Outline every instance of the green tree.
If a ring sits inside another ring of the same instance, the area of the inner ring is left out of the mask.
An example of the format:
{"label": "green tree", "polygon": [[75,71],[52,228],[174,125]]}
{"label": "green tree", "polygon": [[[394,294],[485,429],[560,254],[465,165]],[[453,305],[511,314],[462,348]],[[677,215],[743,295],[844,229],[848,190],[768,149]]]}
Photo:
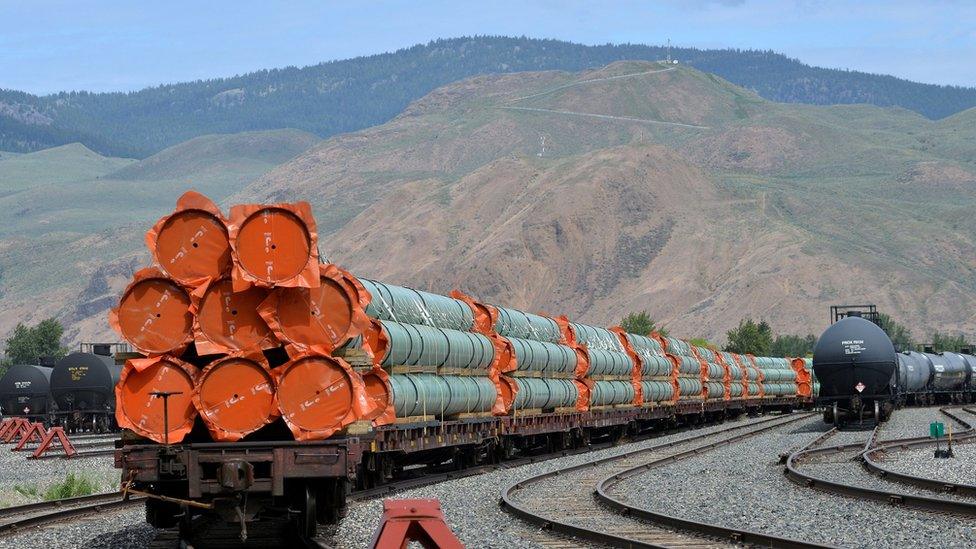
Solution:
{"label": "green tree", "polygon": [[879,313],[878,318],[879,324],[889,337],[897,350],[908,350],[914,348],[915,343],[911,334],[908,328],[892,319],[890,315],[883,313]]}
{"label": "green tree", "polygon": [[666,338],[668,335],[666,328],[657,326],[655,321],[651,318],[647,311],[641,311],[628,314],[621,322],[620,326],[627,332],[640,335],[646,335],[656,331]]}
{"label": "green tree", "polygon": [[41,356],[53,356],[59,359],[67,354],[67,350],[61,343],[63,332],[63,326],[55,318],[48,318],[33,326],[27,326],[22,323],[18,323],[10,337],[6,340],[5,361],[9,364],[37,364]]}
{"label": "green tree", "polygon": [[699,347],[703,347],[711,349],[717,349],[717,346],[715,346],[704,338],[692,338],[688,340],[689,344]]}
{"label": "green tree", "polygon": [[936,352],[950,351],[951,352],[958,352],[964,348],[971,348],[963,335],[954,335],[946,333],[934,332],[930,343]]}
{"label": "green tree", "polygon": [[817,338],[811,334],[806,336],[790,335],[777,335],[770,345],[769,356],[778,357],[804,357],[812,353]]}
{"label": "green tree", "polygon": [[727,343],[724,351],[740,354],[751,354],[761,356],[768,356],[773,339],[771,327],[764,319],[757,323],[749,317],[740,321],[738,327],[727,332]]}

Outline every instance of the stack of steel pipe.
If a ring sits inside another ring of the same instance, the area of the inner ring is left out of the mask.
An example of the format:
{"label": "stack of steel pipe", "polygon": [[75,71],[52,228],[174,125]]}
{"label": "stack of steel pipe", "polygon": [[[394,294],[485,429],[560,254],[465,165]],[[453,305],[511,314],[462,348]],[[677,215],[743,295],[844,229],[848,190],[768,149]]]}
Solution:
{"label": "stack of steel pipe", "polygon": [[659,339],[646,335],[640,335],[626,332],[621,329],[616,329],[618,334],[627,348],[632,352],[639,367],[639,385],[638,389],[639,403],[643,405],[654,405],[666,402],[675,402],[680,392],[678,381],[678,366],[666,355]]}
{"label": "stack of steel pipe", "polygon": [[790,359],[771,357],[756,357],[756,362],[762,371],[763,385],[763,392],[765,397],[793,396],[798,394],[797,379],[797,372],[793,369]]}
{"label": "stack of steel pipe", "polygon": [[[116,388],[118,424],[154,441],[179,442],[192,432],[198,416],[213,440],[234,441],[252,435],[281,417],[297,439],[326,437],[359,418],[370,408],[362,381],[344,361],[330,356],[331,350],[357,334],[367,324],[358,293],[346,274],[334,267],[319,265],[314,219],[308,203],[234,206],[227,218],[212,201],[193,191],[180,196],[175,211],[159,220],[145,236],[155,264],[136,273],[110,316],[110,325],[144,357],[128,360]],[[345,309],[345,327],[323,325],[311,311],[324,306]],[[307,404],[327,396],[332,403],[345,400],[346,410],[311,410]],[[267,308],[273,309],[274,324],[264,319]]]}
{"label": "stack of steel pipe", "polygon": [[704,360],[694,354],[692,347],[689,343],[673,337],[661,337],[661,343],[666,352],[675,364],[678,374],[679,400],[699,400],[707,397],[708,365]]}
{"label": "stack of steel pipe", "polygon": [[365,312],[371,324],[362,337],[354,339],[336,353],[346,356],[359,352],[372,358],[372,367],[363,374],[372,399],[381,405],[373,424],[383,424],[395,418],[411,418],[422,420],[467,414],[504,414],[507,410],[513,397],[509,388],[499,377],[511,368],[512,349],[509,342],[491,333],[483,333],[485,322],[478,322],[476,310],[463,300],[362,278],[357,280],[365,290],[369,300]]}
{"label": "stack of steel pipe", "polygon": [[[797,396],[801,397],[810,398],[819,392],[819,384],[814,382],[814,377],[812,373],[812,359],[806,358],[794,358],[790,360],[790,364],[796,375],[796,382]],[[817,385],[815,394],[815,385]]]}
{"label": "stack of steel pipe", "polygon": [[681,399],[712,399],[762,396],[765,376],[771,396],[796,392],[798,376],[788,361],[722,353],[657,334],[634,334],[483,303],[457,291],[446,296],[353,276],[338,266],[319,262],[315,221],[308,203],[236,205],[226,217],[212,201],[192,191],[179,198],[175,211],[159,220],[145,236],[154,264],[136,273],[110,316],[110,323],[142,356],[127,361],[117,388],[117,423],[151,440],[177,442],[186,439],[231,441],[277,433],[276,422],[284,425],[297,440],[324,439],[360,420],[379,426],[401,419],[426,420],[491,415],[587,411],[591,407],[656,405]]}
{"label": "stack of steel pipe", "polygon": [[633,406],[639,404],[640,377],[640,367],[632,350],[627,349],[624,342],[617,333],[608,329],[580,323],[570,322],[563,317],[559,319],[568,340],[584,354],[588,367],[581,381],[589,387],[591,392],[590,405],[594,407],[623,406]]}
{"label": "stack of steel pipe", "polygon": [[741,361],[738,356],[733,353],[723,351],[717,354],[727,372],[727,379],[726,389],[729,398],[742,398],[744,389],[743,382],[743,378],[745,374],[741,366]]}
{"label": "stack of steel pipe", "polygon": [[728,373],[722,364],[720,358],[710,349],[701,346],[689,345],[693,356],[697,358],[702,366],[702,382],[705,388],[704,397],[710,400],[719,400],[728,399],[726,388],[728,381]]}

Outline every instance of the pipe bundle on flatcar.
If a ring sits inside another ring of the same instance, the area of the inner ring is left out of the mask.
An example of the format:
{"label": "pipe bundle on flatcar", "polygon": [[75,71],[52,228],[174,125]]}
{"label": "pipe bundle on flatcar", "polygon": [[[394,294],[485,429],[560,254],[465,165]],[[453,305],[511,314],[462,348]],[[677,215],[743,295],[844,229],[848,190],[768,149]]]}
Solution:
{"label": "pipe bundle on flatcar", "polygon": [[[227,216],[201,194],[189,193],[146,234],[155,265],[137,273],[110,316],[111,325],[145,357],[127,361],[115,390],[117,422],[142,440],[127,438],[118,459],[133,487],[161,497],[147,501],[147,516],[154,525],[166,526],[200,507],[185,502],[202,501],[233,512],[224,516],[247,517],[266,507],[285,511],[304,527],[335,516],[350,482],[370,487],[412,464],[474,463],[544,448],[579,446],[596,437],[618,438],[624,434],[765,409],[789,410],[810,403],[816,392],[807,363],[722,352],[656,333],[638,334],[486,303],[455,290],[447,296],[355,276],[333,264],[319,263],[316,224],[308,203],[236,205]],[[310,518],[308,501],[332,511]],[[154,443],[172,444],[163,454]]]}

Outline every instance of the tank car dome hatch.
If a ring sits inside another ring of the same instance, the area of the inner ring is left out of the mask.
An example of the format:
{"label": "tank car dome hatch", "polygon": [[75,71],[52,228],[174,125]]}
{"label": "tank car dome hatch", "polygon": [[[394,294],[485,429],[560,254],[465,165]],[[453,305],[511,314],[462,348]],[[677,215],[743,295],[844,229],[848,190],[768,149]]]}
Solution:
{"label": "tank car dome hatch", "polygon": [[46,414],[50,391],[50,385],[51,369],[41,366],[20,364],[11,366],[0,379],[0,407],[5,415],[25,415],[25,409],[29,410],[29,415]]}
{"label": "tank car dome hatch", "polygon": [[115,387],[121,372],[121,367],[116,365],[113,358],[97,354],[74,352],[58,361],[51,374],[51,398],[60,410],[101,410],[111,406],[114,410]]}
{"label": "tank car dome hatch", "polygon": [[864,396],[890,394],[892,384],[896,382],[895,375],[898,358],[891,340],[879,326],[861,317],[852,316],[841,319],[826,329],[814,348],[813,369],[821,385],[821,397],[850,397],[858,394]]}

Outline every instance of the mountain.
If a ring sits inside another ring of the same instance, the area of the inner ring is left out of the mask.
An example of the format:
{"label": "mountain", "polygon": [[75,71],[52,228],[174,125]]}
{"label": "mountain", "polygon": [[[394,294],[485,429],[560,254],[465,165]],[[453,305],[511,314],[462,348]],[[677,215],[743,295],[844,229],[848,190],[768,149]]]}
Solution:
{"label": "mountain", "polygon": [[871,301],[921,334],[935,330],[976,331],[970,310],[976,303],[976,263],[964,259],[976,253],[976,236],[969,221],[976,197],[976,157],[959,151],[976,136],[976,129],[951,118],[936,123],[906,109],[858,105],[830,107],[774,103],[716,76],[685,67],[627,61],[580,73],[553,71],[474,77],[433,91],[385,125],[329,139],[266,175],[227,201],[308,199],[315,206],[323,252],[359,274],[443,292],[457,287],[487,300],[607,325],[631,311],[645,309],[679,336],[704,336],[717,341],[743,317],[766,318],[780,332],[817,333],[825,327],[828,304]]}
{"label": "mountain", "polygon": [[[627,61],[581,72],[545,71],[475,76],[441,87],[413,102],[387,123],[306,146],[315,139],[296,131],[214,136],[186,142],[143,161],[121,161],[93,179],[35,186],[0,199],[3,212],[28,212],[0,217],[0,334],[20,321],[34,321],[53,315],[65,321],[71,341],[113,338],[103,316],[135,268],[146,263],[141,236],[154,220],[169,211],[178,193],[193,187],[223,202],[310,200],[315,208],[322,253],[359,274],[440,292],[458,288],[490,301],[608,326],[630,312],[645,309],[678,336],[703,336],[718,342],[742,317],[766,318],[779,333],[817,333],[825,327],[828,304],[871,301],[922,336],[933,331],[975,331],[976,276],[976,239],[970,217],[976,203],[976,125],[967,124],[971,110],[935,122],[905,108],[864,105],[822,106],[773,102],[720,77],[682,65]],[[289,152],[266,156],[260,143],[274,141]],[[6,162],[21,162],[41,152],[0,159],[0,189]],[[249,177],[225,169],[234,165],[257,166]],[[274,166],[283,156],[301,150],[294,158]]]}
{"label": "mountain", "polygon": [[[411,103],[440,86],[476,75],[548,70],[577,71],[601,67],[618,60],[659,60],[667,56],[666,48],[632,44],[589,46],[553,40],[483,36],[439,40],[389,53],[331,62],[307,67],[264,70],[239,76],[160,86],[129,93],[66,92],[42,97],[10,90],[0,90],[0,150],[27,152],[78,141],[103,155],[144,158],[168,147],[202,135],[295,127],[325,138],[387,122]],[[817,104],[867,104],[902,107],[936,120],[976,105],[976,89],[915,83],[889,76],[814,67],[769,51],[674,48],[670,53],[682,63],[714,74],[772,101]]]}
{"label": "mountain", "polygon": [[102,157],[78,143],[21,155],[0,156],[0,207],[6,214],[0,217],[0,321],[0,338],[21,321],[35,321],[53,315],[65,322],[67,338],[72,342],[115,338],[106,327],[104,313],[117,298],[117,292],[134,270],[148,261],[143,242],[144,231],[191,186],[219,200],[321,141],[316,136],[295,129],[201,136],[141,160]]}

